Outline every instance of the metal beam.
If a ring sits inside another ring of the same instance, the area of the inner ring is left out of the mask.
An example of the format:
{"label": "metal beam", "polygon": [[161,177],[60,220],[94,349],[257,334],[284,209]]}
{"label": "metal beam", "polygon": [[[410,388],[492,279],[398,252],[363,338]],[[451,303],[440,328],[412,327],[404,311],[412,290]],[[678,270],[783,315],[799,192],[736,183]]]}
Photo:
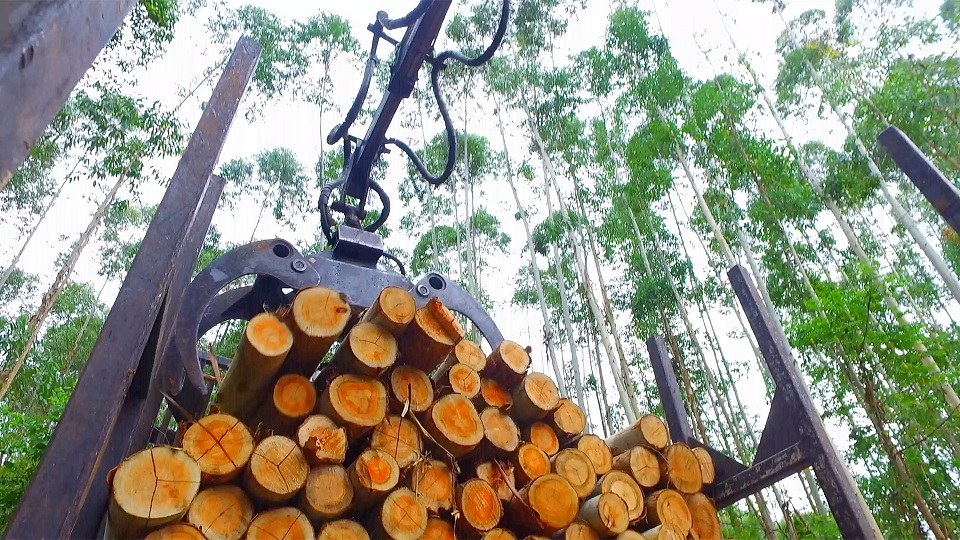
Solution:
{"label": "metal beam", "polygon": [[0,3],[0,110],[6,111],[0,126],[0,189],[4,186],[66,101],[70,93],[127,16],[137,0],[6,0]]}
{"label": "metal beam", "polygon": [[155,327],[186,237],[196,218],[224,142],[261,52],[260,45],[248,38],[240,38],[190,140],[131,266],[49,445],[5,533],[10,538],[72,538],[82,508],[94,484],[106,481],[97,474],[131,384]]}

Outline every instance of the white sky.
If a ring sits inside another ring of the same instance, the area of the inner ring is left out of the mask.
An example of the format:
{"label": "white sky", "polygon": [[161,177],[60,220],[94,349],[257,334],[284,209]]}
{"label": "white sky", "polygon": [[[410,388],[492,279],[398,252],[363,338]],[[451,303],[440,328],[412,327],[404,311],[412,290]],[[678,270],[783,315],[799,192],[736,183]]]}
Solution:
{"label": "white sky", "polygon": [[[544,363],[539,310],[520,309],[508,304],[517,268],[527,260],[520,255],[525,240],[521,223],[512,218],[515,208],[507,186],[494,180],[487,183],[478,202],[500,217],[505,230],[512,238],[509,255],[481,278],[496,303],[492,314],[507,338],[534,346],[535,369],[553,374]],[[262,150],[285,146],[293,150],[310,173],[317,158],[320,140],[341,117],[340,110],[327,114],[322,131],[318,128],[319,114],[313,106],[281,101],[266,108],[262,118],[252,124],[239,117],[234,124],[221,158],[221,164],[235,157],[251,157]],[[712,0],[656,0],[641,0],[638,5],[652,12],[656,8],[665,34],[683,70],[701,80],[715,75],[697,45],[707,49],[717,70],[726,70],[735,58]],[[211,44],[204,26],[210,10],[201,12],[196,19],[182,21],[166,57],[152,63],[138,77],[137,91],[146,98],[172,105],[180,101],[177,91],[194,86],[206,69],[218,62],[221,48]],[[53,279],[57,254],[66,250],[95,208],[90,186],[72,185],[28,249],[20,266],[26,271],[41,275],[44,288]],[[768,85],[776,74],[778,61],[773,43],[784,26],[768,5],[742,0],[717,0],[737,38]],[[259,5],[287,20],[304,19],[322,10],[337,13],[349,20],[364,49],[369,45],[369,34],[365,29],[377,10],[386,8],[395,17],[416,5],[416,0],[366,1],[315,1],[237,0],[227,4],[238,6],[248,3]],[[564,54],[602,43],[610,7],[607,0],[589,0],[587,9],[570,21],[569,33],[559,45]],[[244,242],[250,237],[260,201],[249,201],[232,213],[220,212],[213,221],[228,241]],[[727,357],[753,367],[752,353],[745,341],[725,335],[740,328],[733,316],[713,313]],[[766,413],[761,380],[755,369],[749,369],[737,386],[760,427]],[[839,123],[791,120],[789,127],[803,139],[814,138],[838,143],[841,139]],[[471,103],[470,131],[485,134],[499,151],[501,143],[491,108]],[[335,102],[344,110],[352,100],[360,80],[359,68],[338,70]],[[97,289],[104,282],[96,273],[99,267],[96,243],[85,251],[73,279],[92,282]],[[293,233],[266,217],[257,232],[258,238],[313,236],[315,220]],[[6,265],[20,245],[20,235],[8,225],[0,228],[0,265]],[[402,162],[394,151],[385,184],[396,208],[400,204],[396,186],[403,173]],[[790,1],[787,19],[809,8],[825,9],[832,18],[832,0]],[[184,110],[183,120],[191,131],[199,117],[199,105],[210,93],[204,88]],[[705,259],[699,245],[689,232],[682,233],[702,279],[705,275]],[[515,126],[511,144],[512,158],[516,164],[520,150],[526,147],[526,135]],[[407,134],[397,125],[390,132],[405,137],[415,149],[421,143],[419,131]],[[940,0],[915,1],[918,12],[935,14]],[[163,191],[157,188],[145,190],[143,203],[158,203]],[[536,204],[529,208],[533,224],[542,220],[547,211]],[[395,232],[388,243],[411,250],[414,241],[404,240]],[[120,284],[107,285],[102,300],[110,304]],[[799,508],[806,505],[796,484],[788,488]],[[388,225],[397,232],[402,209],[396,209]],[[630,326],[627,313],[619,313],[617,322],[622,329]],[[534,201],[530,186],[520,186],[524,200]],[[169,177],[177,165],[174,159],[162,164]],[[837,431],[837,446],[847,447],[846,436]],[[604,269],[608,283],[617,278],[614,269]],[[688,212],[692,210],[692,197],[681,197]],[[600,413],[595,404],[590,412],[595,423]],[[636,349],[646,367],[646,350]],[[657,31],[657,18],[650,18],[652,30]],[[361,135],[365,126],[357,126],[353,133]],[[462,102],[451,107],[463,111]],[[440,129],[427,129],[428,136]]]}

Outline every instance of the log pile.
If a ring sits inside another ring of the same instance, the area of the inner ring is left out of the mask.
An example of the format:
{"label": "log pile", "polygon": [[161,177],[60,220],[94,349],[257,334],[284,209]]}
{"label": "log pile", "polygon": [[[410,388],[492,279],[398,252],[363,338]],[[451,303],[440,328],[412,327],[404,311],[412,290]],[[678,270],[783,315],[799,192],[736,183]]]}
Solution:
{"label": "log pile", "polygon": [[374,305],[355,319],[344,295],[323,286],[298,291],[291,306],[255,316],[247,325],[232,365],[223,379],[208,414],[183,429],[179,447],[153,447],[130,456],[110,475],[112,498],[107,517],[108,538],[309,539],[374,539],[411,540],[555,538],[575,539],[622,538],[718,540],[722,538],[715,505],[699,491],[714,478],[710,454],[671,442],[664,422],[654,415],[644,415],[636,424],[606,439],[585,432],[586,416],[574,401],[562,397],[555,383],[543,373],[530,372],[529,350],[506,340],[488,354],[467,338],[451,312],[434,298],[418,310],[409,292],[392,286],[382,291]]}

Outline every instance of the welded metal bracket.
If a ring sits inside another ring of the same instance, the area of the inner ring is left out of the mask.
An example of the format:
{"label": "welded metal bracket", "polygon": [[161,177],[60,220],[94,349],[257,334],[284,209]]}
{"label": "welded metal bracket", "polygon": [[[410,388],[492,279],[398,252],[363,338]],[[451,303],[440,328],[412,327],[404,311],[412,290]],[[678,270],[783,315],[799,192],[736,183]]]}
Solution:
{"label": "welded metal bracket", "polygon": [[705,447],[714,458],[716,475],[714,484],[705,489],[720,509],[730,505],[808,467],[813,468],[842,534],[846,538],[881,538],[879,530],[854,481],[833,445],[817,410],[791,356],[789,345],[775,323],[775,314],[763,303],[747,270],[738,264],[729,270],[728,276],[754,333],[776,388],[765,426],[752,463],[749,467],[698,440],[693,434],[682,400],[674,369],[663,341],[659,336],[651,337],[647,343],[666,418],[673,439],[695,447]]}

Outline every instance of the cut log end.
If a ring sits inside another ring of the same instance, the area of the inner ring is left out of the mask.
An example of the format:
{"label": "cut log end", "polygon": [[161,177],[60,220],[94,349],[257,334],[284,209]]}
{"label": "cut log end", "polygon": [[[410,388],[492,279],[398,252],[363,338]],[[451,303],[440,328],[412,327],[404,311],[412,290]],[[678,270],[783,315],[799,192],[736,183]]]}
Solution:
{"label": "cut log end", "polygon": [[552,534],[568,526],[576,517],[579,510],[579,500],[574,490],[567,480],[557,474],[547,474],[533,481],[521,491],[519,498],[515,497],[511,504],[511,509],[514,513],[514,519],[516,523],[518,512],[521,516],[526,512],[518,509],[525,507],[532,511],[531,521],[527,521],[525,527],[538,529],[537,532]]}
{"label": "cut log end", "polygon": [[480,383],[480,393],[474,401],[478,403],[478,408],[482,409],[487,407],[510,408],[513,403],[512,397],[495,379],[483,378]]}
{"label": "cut log end", "polygon": [[370,536],[364,527],[360,524],[351,520],[343,519],[330,522],[323,525],[320,530],[316,540],[370,540]]}
{"label": "cut log end", "polygon": [[568,440],[582,433],[586,427],[586,417],[583,411],[574,401],[567,398],[563,398],[559,400],[559,405],[548,417],[558,436],[564,440]]}
{"label": "cut log end", "polygon": [[251,540],[311,540],[315,537],[313,528],[305,514],[297,508],[283,507],[259,513],[250,525],[246,539]]}
{"label": "cut log end", "polygon": [[487,364],[484,371],[484,375],[497,380],[506,388],[511,389],[520,383],[531,363],[530,357],[527,351],[514,341],[504,340],[491,353],[487,359]]}
{"label": "cut log end", "polygon": [[[303,289],[298,292],[292,304],[292,308],[288,315],[292,317],[298,330],[306,337],[308,341],[312,338],[336,338],[340,336],[349,320],[351,313],[346,297],[341,293],[327,287],[317,286]],[[314,350],[310,352],[319,360],[327,351]]]}
{"label": "cut log end", "polygon": [[644,498],[642,490],[632,476],[625,472],[617,470],[612,470],[602,477],[593,493],[595,495],[601,493],[613,493],[619,496],[624,501],[627,506],[628,519],[632,523],[637,523],[645,516],[645,509]]}
{"label": "cut log end", "polygon": [[644,416],[638,421],[640,430],[649,446],[660,449],[665,448],[669,443],[669,432],[665,423],[659,416],[649,414]]}
{"label": "cut log end", "polygon": [[203,481],[207,483],[225,483],[236,477],[247,464],[254,450],[253,438],[250,432],[240,420],[232,416],[224,414],[214,414],[202,418],[188,428],[184,434],[182,442],[182,449],[199,464]]}
{"label": "cut log end", "polygon": [[452,313],[436,298],[431,298],[425,306],[417,310],[414,318],[403,333],[398,342],[403,357],[406,363],[429,373],[438,367],[454,349],[455,344],[463,338],[463,330],[456,321]]}
{"label": "cut log end", "polygon": [[616,540],[644,540],[644,536],[639,532],[631,529],[627,529],[627,530],[617,535]]}
{"label": "cut log end", "polygon": [[408,480],[408,485],[417,495],[431,514],[438,514],[441,510],[448,511],[452,508],[454,493],[454,475],[446,463],[438,460],[423,460],[416,464]]}
{"label": "cut log end", "polygon": [[417,462],[423,456],[423,448],[419,429],[413,422],[399,416],[390,415],[374,429],[369,447],[381,450],[393,456],[401,469],[405,469]]}
{"label": "cut log end", "polygon": [[472,479],[457,487],[456,506],[460,514],[458,522],[461,532],[459,536],[467,538],[475,538],[480,536],[496,527],[502,517],[503,512],[500,499],[494,489],[486,481],[479,479]]}
{"label": "cut log end", "polygon": [[701,476],[704,484],[712,484],[715,480],[715,468],[713,459],[709,452],[704,447],[697,447],[692,449],[700,464]]}
{"label": "cut log end", "polygon": [[321,415],[313,415],[306,418],[297,431],[297,441],[311,465],[316,465],[329,463],[334,464],[342,464],[345,458],[347,447],[347,438],[345,430],[337,425],[328,417]]}
{"label": "cut log end", "polygon": [[373,323],[383,328],[395,336],[399,335],[413,319],[416,312],[415,300],[408,291],[399,287],[390,286],[383,289],[374,304],[365,313],[361,321]]}
{"label": "cut log end", "polygon": [[273,410],[276,414],[276,418],[272,418],[273,423],[276,430],[291,433],[315,409],[317,396],[316,390],[310,380],[299,374],[287,374],[279,378],[274,386],[272,397]]}
{"label": "cut log end", "polygon": [[449,385],[451,391],[463,396],[468,399],[471,399],[478,395],[481,389],[481,383],[479,374],[472,368],[466,364],[458,363],[452,366],[449,371],[446,380],[444,384]]}
{"label": "cut log end", "polygon": [[554,382],[546,374],[533,372],[526,375],[521,382],[513,392],[513,406],[510,413],[520,424],[524,424],[545,418],[560,405],[560,394]]}
{"label": "cut log end", "polygon": [[200,491],[191,504],[187,517],[188,521],[207,538],[213,540],[237,540],[243,537],[254,517],[254,510],[253,503],[243,490],[233,485],[224,485],[210,488]]}
{"label": "cut log end", "polygon": [[517,540],[517,537],[513,533],[506,529],[502,528],[495,528],[485,534],[482,538],[482,540]]}
{"label": "cut log end", "polygon": [[664,451],[660,462],[661,476],[660,483],[672,487],[684,494],[690,494],[700,492],[703,486],[700,463],[696,455],[686,444],[676,443],[668,446]]}
{"label": "cut log end", "polygon": [[677,491],[670,489],[664,489],[651,493],[646,499],[647,523],[651,526],[667,524],[675,526],[680,530],[681,538],[685,538],[692,526],[692,517],[689,509],[682,495]]}
{"label": "cut log end", "polygon": [[366,449],[350,467],[351,480],[356,483],[355,487],[367,492],[371,491],[385,493],[393,489],[399,481],[400,471],[395,459],[389,453],[376,449]]}
{"label": "cut log end", "polygon": [[355,441],[385,419],[387,406],[386,388],[376,379],[350,374],[345,374],[334,378],[323,393],[320,402],[320,412],[332,419],[347,430],[348,442]]}
{"label": "cut log end", "polygon": [[275,375],[281,368],[294,342],[291,330],[274,313],[260,313],[252,318],[246,325],[232,363],[220,384],[215,403],[219,411],[236,417],[244,421],[250,421],[259,404],[269,395]]}
{"label": "cut log end", "polygon": [[645,447],[634,447],[625,452],[614,457],[613,462],[613,469],[620,470],[632,475],[635,481],[643,488],[651,488],[657,486],[661,478],[661,472],[657,454]]}
{"label": "cut log end", "polygon": [[529,443],[521,445],[513,457],[513,461],[516,478],[519,484],[524,485],[549,473],[551,466],[549,459],[545,453],[538,447]]}
{"label": "cut log end", "polygon": [[244,335],[248,342],[260,355],[271,358],[287,354],[294,342],[293,334],[287,326],[273,313],[262,313],[253,317],[247,324]]}
{"label": "cut log end", "polygon": [[524,439],[532,443],[542,450],[549,456],[553,456],[559,451],[560,447],[559,441],[555,431],[547,424],[543,422],[534,422],[525,430]]}
{"label": "cut log end", "polygon": [[471,402],[459,394],[451,394],[436,400],[426,414],[425,427],[436,442],[442,446],[444,451],[448,452],[458,459],[471,451],[483,440],[483,427],[479,416]]}
{"label": "cut log end", "polygon": [[587,524],[583,522],[575,522],[570,524],[564,531],[563,540],[600,540],[600,535]]}
{"label": "cut log end", "polygon": [[691,531],[701,540],[722,540],[722,536],[721,527],[716,507],[710,499],[705,495],[701,493],[686,496],[686,502],[691,515]]}
{"label": "cut log end", "polygon": [[434,400],[434,391],[430,378],[422,370],[409,366],[404,365],[395,367],[390,374],[389,380],[392,403],[391,408],[395,413],[400,414],[409,401],[409,411],[419,413],[427,410]]}
{"label": "cut log end", "polygon": [[153,532],[146,536],[146,540],[206,540],[205,536],[197,529],[190,525],[182,523],[170,525]]}
{"label": "cut log end", "polygon": [[312,468],[306,482],[305,487],[301,495],[301,503],[300,507],[314,523],[335,519],[341,516],[350,509],[354,496],[353,486],[345,469],[340,465],[330,464],[316,466]]}
{"label": "cut log end", "polygon": [[484,370],[487,362],[486,357],[480,347],[474,341],[463,339],[456,345],[452,356],[459,362],[468,366],[478,373]]}
{"label": "cut log end", "polygon": [[423,540],[456,540],[456,536],[454,531],[454,527],[447,521],[436,517],[428,518],[426,529],[423,535]]}
{"label": "cut log end", "polygon": [[272,436],[266,438],[257,445],[244,476],[243,483],[248,493],[259,501],[270,504],[282,503],[288,500],[302,488],[306,481],[309,471],[309,466],[303,453],[297,443],[288,438],[280,436]]}
{"label": "cut log end", "polygon": [[604,440],[597,436],[592,434],[585,434],[577,440],[577,449],[585,453],[593,464],[595,472],[599,477],[610,471],[612,467],[613,457],[609,449]]}
{"label": "cut log end", "polygon": [[684,534],[681,529],[676,526],[669,524],[663,524],[648,530],[640,534],[640,538],[644,540],[688,540],[688,535]]}
{"label": "cut log end", "polygon": [[618,495],[611,493],[603,493],[584,502],[578,514],[590,527],[605,537],[614,536],[626,530],[629,524],[628,513],[626,504]]}
{"label": "cut log end", "polygon": [[197,462],[184,451],[176,448],[160,446],[138,452],[124,460],[118,468],[112,480],[112,494],[109,510],[111,530],[119,537],[143,536],[146,531],[178,520],[186,513],[200,486],[201,470]]}
{"label": "cut log end", "polygon": [[590,459],[580,450],[571,448],[562,450],[551,459],[553,472],[565,478],[575,490],[579,499],[586,499],[593,491],[597,481],[597,477]]}
{"label": "cut log end", "polygon": [[485,461],[476,465],[475,472],[478,478],[488,483],[495,491],[499,499],[504,502],[508,502],[512,499],[516,488],[513,465],[509,463],[505,463],[494,461]]}
{"label": "cut log end", "polygon": [[371,322],[361,322],[351,329],[346,340],[334,356],[333,362],[339,366],[344,371],[372,377],[377,376],[393,365],[397,357],[398,346],[395,338],[388,330]]}
{"label": "cut log end", "polygon": [[513,419],[500,409],[493,407],[488,407],[481,412],[480,417],[483,427],[485,444],[489,451],[496,456],[506,456],[516,450],[521,443],[520,432]]}
{"label": "cut log end", "polygon": [[428,518],[426,509],[417,498],[414,492],[406,488],[400,488],[387,495],[378,517],[378,524],[387,537],[393,540],[418,540],[423,536],[427,528]]}
{"label": "cut log end", "polygon": [[669,433],[666,425],[662,419],[655,415],[648,414],[641,417],[637,422],[623,430],[608,437],[606,441],[613,455],[621,454],[636,446],[644,445],[660,451],[669,444]]}

